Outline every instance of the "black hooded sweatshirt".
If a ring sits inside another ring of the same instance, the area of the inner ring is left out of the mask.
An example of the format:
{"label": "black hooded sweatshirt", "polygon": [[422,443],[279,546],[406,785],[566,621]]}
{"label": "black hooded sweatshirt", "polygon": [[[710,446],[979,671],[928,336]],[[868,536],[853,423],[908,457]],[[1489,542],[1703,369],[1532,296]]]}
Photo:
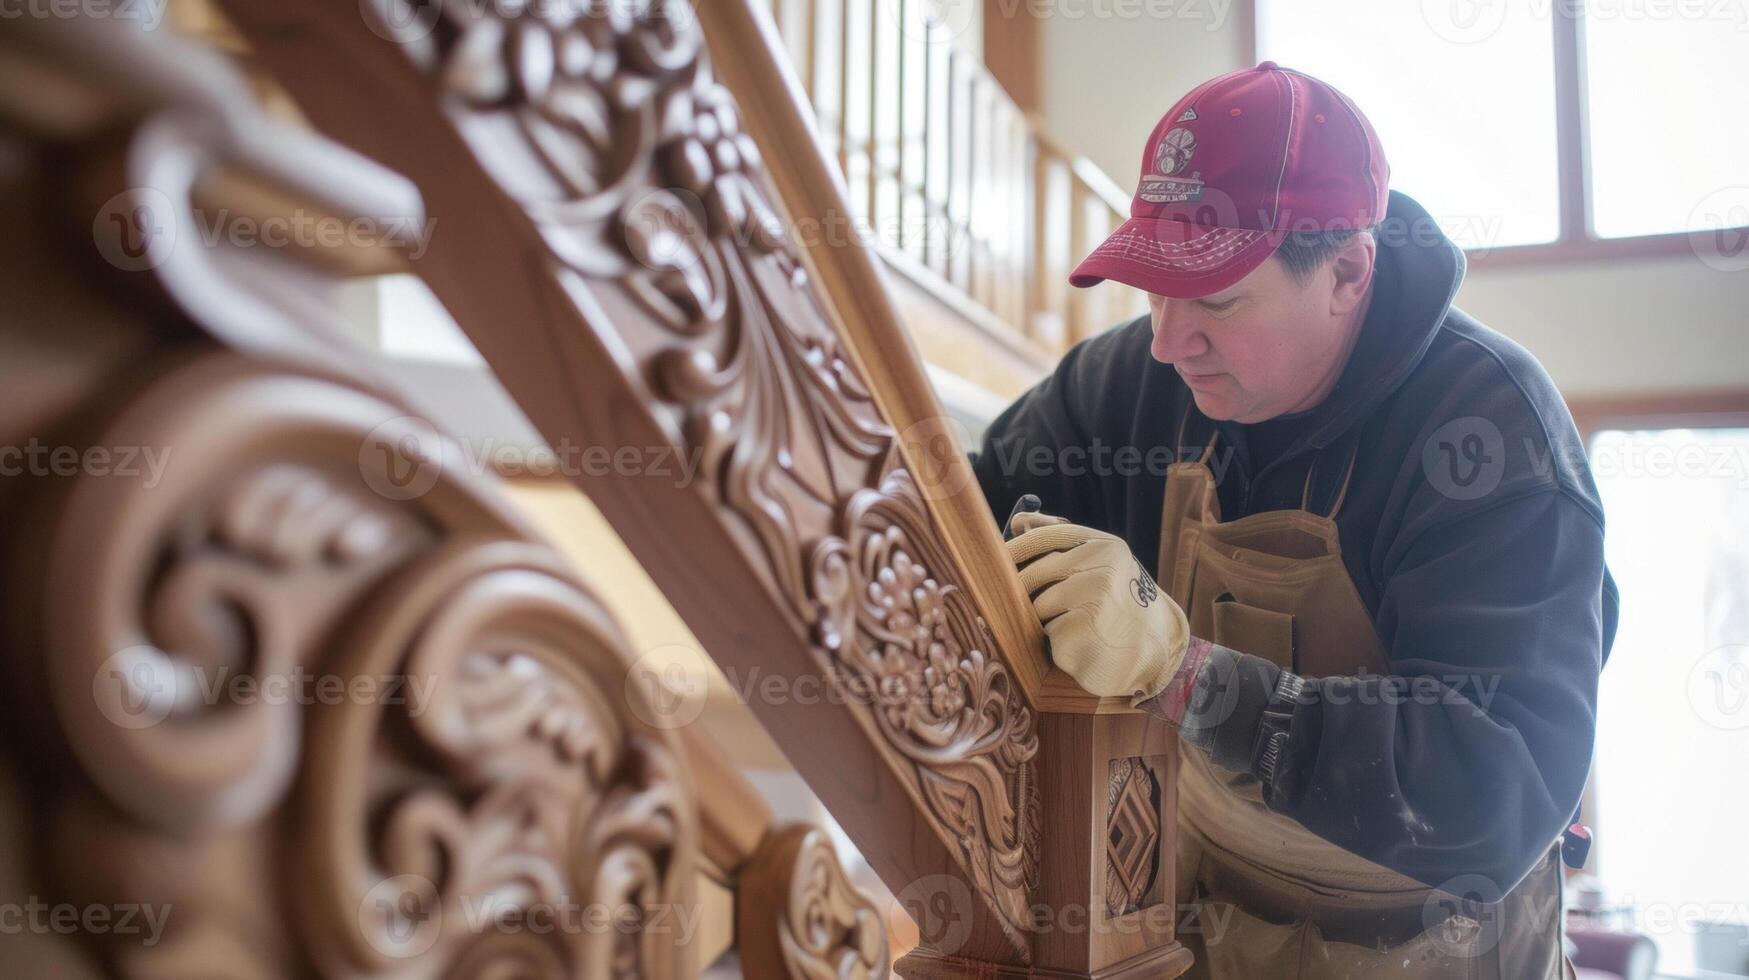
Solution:
{"label": "black hooded sweatshirt", "polygon": [[1279,671],[1263,659],[1215,648],[1226,676],[1239,678],[1239,708],[1217,727],[1214,760],[1262,776],[1267,804],[1338,846],[1434,887],[1460,875],[1483,875],[1505,893],[1521,880],[1560,834],[1577,807],[1592,755],[1598,678],[1614,637],[1619,599],[1604,561],[1602,509],[1576,427],[1550,377],[1527,351],[1450,305],[1463,276],[1464,258],[1413,199],[1393,191],[1380,237],[1372,299],[1358,341],[1332,393],[1314,409],[1250,425],[1206,419],[1171,366],[1153,360],[1149,317],[1121,324],[1072,348],[1053,373],[1004,411],[990,428],[973,466],[993,513],[1003,520],[1022,493],[1038,494],[1046,512],[1120,536],[1150,570],[1157,559],[1166,464],[1199,457],[1216,425],[1222,447],[1210,458],[1224,519],[1299,506],[1309,469],[1319,455],[1339,460],[1313,473],[1312,507],[1327,514],[1338,492],[1350,450],[1358,456],[1338,521],[1343,562],[1370,612],[1391,673],[1310,678],[1293,709],[1287,744],[1271,771],[1258,766],[1256,732]]}

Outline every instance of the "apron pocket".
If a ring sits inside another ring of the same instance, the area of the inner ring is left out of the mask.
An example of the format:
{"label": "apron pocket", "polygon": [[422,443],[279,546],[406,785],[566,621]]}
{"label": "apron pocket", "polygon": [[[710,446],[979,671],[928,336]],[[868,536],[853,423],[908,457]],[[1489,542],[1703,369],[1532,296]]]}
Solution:
{"label": "apron pocket", "polygon": [[1308,925],[1303,922],[1277,923],[1253,916],[1234,903],[1210,898],[1198,888],[1196,926],[1201,932],[1201,951],[1205,957],[1204,972],[1197,974],[1220,980],[1240,980],[1244,978],[1269,978],[1273,980],[1292,980],[1304,976],[1300,971]]}
{"label": "apron pocket", "polygon": [[1445,941],[1431,933],[1419,934],[1397,945],[1374,947],[1324,940],[1316,926],[1310,926],[1311,933],[1306,944],[1306,952],[1299,976],[1304,980],[1336,980],[1344,978],[1386,977],[1473,980],[1481,975],[1476,951],[1460,942]]}
{"label": "apron pocket", "polygon": [[1267,659],[1283,670],[1297,672],[1297,629],[1294,617],[1240,602],[1230,593],[1224,593],[1213,602],[1213,642],[1233,650]]}

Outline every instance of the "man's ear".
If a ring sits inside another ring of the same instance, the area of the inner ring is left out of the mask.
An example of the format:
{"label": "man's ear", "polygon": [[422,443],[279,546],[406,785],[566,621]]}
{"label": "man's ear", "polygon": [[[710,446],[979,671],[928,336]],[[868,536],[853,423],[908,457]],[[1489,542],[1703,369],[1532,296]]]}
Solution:
{"label": "man's ear", "polygon": [[1370,232],[1363,231],[1355,235],[1334,254],[1328,268],[1333,280],[1330,311],[1332,315],[1341,316],[1348,315],[1363,305],[1370,289],[1376,255],[1376,240]]}

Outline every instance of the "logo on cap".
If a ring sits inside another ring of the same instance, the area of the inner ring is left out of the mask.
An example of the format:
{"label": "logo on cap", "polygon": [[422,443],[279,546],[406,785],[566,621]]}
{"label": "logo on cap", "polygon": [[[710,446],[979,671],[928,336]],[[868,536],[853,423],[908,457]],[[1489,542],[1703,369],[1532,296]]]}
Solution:
{"label": "logo on cap", "polygon": [[1190,130],[1180,127],[1169,131],[1161,141],[1157,148],[1155,158],[1156,170],[1161,174],[1167,176],[1175,175],[1188,164],[1195,149],[1195,139]]}
{"label": "logo on cap", "polygon": [[1188,166],[1196,148],[1195,136],[1188,128],[1176,127],[1167,132],[1156,147],[1154,157],[1154,168],[1157,174],[1144,176],[1138,195],[1145,201],[1153,203],[1179,203],[1199,200],[1203,190],[1203,181],[1194,173],[1189,178],[1176,176]]}

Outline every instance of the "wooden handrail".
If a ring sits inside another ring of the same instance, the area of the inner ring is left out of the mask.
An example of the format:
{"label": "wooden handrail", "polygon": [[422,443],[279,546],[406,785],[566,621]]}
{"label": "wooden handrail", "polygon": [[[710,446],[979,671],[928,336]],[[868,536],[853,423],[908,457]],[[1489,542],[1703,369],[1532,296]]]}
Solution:
{"label": "wooden handrail", "polygon": [[[920,474],[937,527],[967,574],[963,583],[996,634],[997,646],[1039,713],[1039,780],[1041,796],[1053,802],[1040,816],[1041,878],[1031,893],[1035,906],[1052,910],[1076,909],[1090,921],[1121,921],[1170,898],[1174,833],[1175,736],[1159,721],[1134,713],[1122,699],[1100,699],[1086,693],[1061,671],[1046,667],[1038,622],[999,541],[987,504],[962,453],[929,451],[951,436],[889,295],[874,248],[806,239],[797,244],[829,300],[828,309],[867,376],[885,417],[906,430],[902,448],[914,473]],[[725,0],[699,9],[708,42],[717,53],[718,78],[738,96],[747,130],[765,150],[767,171],[794,225],[847,214],[852,205],[829,152],[815,139],[801,87],[785,63],[776,31],[755,0]],[[1189,954],[1165,930],[1133,921],[1110,936],[1044,929],[1033,936],[1031,963],[1068,976],[1174,976],[1189,966]],[[919,949],[899,961],[900,975],[917,980],[996,973],[988,965],[959,959],[952,950]],[[1125,868],[1125,873],[1152,883],[1120,904],[1110,904],[1117,857],[1109,848],[1111,839],[1152,840],[1141,852],[1154,868]],[[1110,803],[1140,784],[1160,800],[1151,825],[1115,827],[1125,819]]]}
{"label": "wooden handrail", "polygon": [[[902,451],[946,539],[967,574],[966,584],[1030,701],[1048,672],[1040,626],[1001,545],[996,526],[957,438],[951,418],[940,405],[896,309],[875,251],[856,242],[817,237],[796,242],[831,302],[827,311],[840,325],[890,424],[900,432]],[[748,52],[782,50],[764,12],[749,2],[715,2],[701,5],[698,11],[710,46],[725,55],[716,60],[717,74],[732,91],[761,93],[761,97],[740,102],[747,130],[761,146],[784,148],[767,160],[768,171],[792,220],[798,216],[821,219],[822,224],[853,220],[847,192],[825,149],[815,140],[809,110],[794,76],[780,57],[749,57]],[[881,357],[864,357],[861,352],[881,352]]]}
{"label": "wooden handrail", "polygon": [[[1128,215],[1129,197],[1117,183],[1084,157],[1067,150],[1047,134],[1038,115],[1022,111],[981,61],[958,42],[954,25],[945,23],[928,0],[768,0],[783,52],[787,52],[812,122],[846,185],[847,204],[889,251],[909,256],[1008,327],[1008,334],[1058,354],[1071,343],[1146,310],[1142,294],[1115,286],[1097,286],[1091,295],[1069,291],[1063,281],[1073,263]],[[1071,234],[1066,217],[1073,213],[1081,234]]]}
{"label": "wooden handrail", "polygon": [[[243,34],[317,127],[408,176],[442,229],[413,264],[549,444],[677,451],[702,460],[697,481],[585,468],[569,475],[600,509],[717,663],[841,696],[751,700],[756,716],[919,925],[926,942],[900,964],[914,979],[1035,968],[1065,977],[1172,976],[1187,957],[1154,909],[1172,894],[1174,735],[1161,723],[1085,696],[1045,667],[1040,630],[970,470],[891,301],[877,252],[860,240],[790,234],[797,229],[859,228],[855,206],[757,0],[642,6],[631,16],[553,25],[535,16],[442,5],[440,30],[411,34],[346,0],[303,4],[226,0]],[[830,932],[812,957],[872,964],[885,955],[869,917],[809,830],[766,833],[749,862],[747,828],[706,829],[719,875],[735,865],[792,899],[756,955],[796,973],[794,939],[819,935],[797,907],[829,909]],[[1084,195],[1069,211],[1084,236],[1110,218],[1104,200]],[[1106,925],[1070,933],[1040,927],[1040,907]],[[989,298],[992,280],[949,255],[949,272]],[[574,55],[577,48],[615,51],[599,72]],[[952,170],[963,185],[975,171],[963,153]],[[1149,803],[1119,812],[1115,789]],[[537,52],[566,51],[562,75]],[[589,106],[611,106],[599,128],[589,123]]]}
{"label": "wooden handrail", "polygon": [[[30,20],[0,32],[0,76],[21,83],[18,98],[0,99],[0,133],[18,156],[0,179],[9,221],[0,229],[0,348],[0,445],[55,439],[93,462],[74,474],[18,474],[0,483],[0,506],[32,517],[28,536],[7,528],[1,561],[11,683],[1,697],[17,738],[6,742],[0,849],[15,856],[47,841],[41,860],[6,869],[7,887],[166,917],[171,929],[60,930],[8,943],[9,964],[24,975],[54,975],[79,962],[148,975],[270,976],[485,973],[687,980],[732,938],[748,977],[887,976],[886,918],[849,880],[826,833],[809,824],[784,824],[699,727],[668,724],[650,691],[627,683],[639,658],[608,608],[487,475],[460,464],[460,450],[401,398],[378,356],[352,348],[303,292],[358,273],[357,251],[318,243],[252,265],[238,241],[174,237],[194,211],[214,209],[255,221],[292,213],[342,223],[419,217],[419,196],[398,176],[304,129],[271,124],[241,97],[239,77],[167,33],[131,32],[114,19]],[[172,705],[161,697],[177,683],[220,681],[233,667],[250,688],[222,683]],[[733,905],[715,933],[695,928],[724,902],[701,895],[708,880],[727,888]],[[150,473],[116,458],[117,438],[164,464]],[[385,246],[370,259],[401,268],[410,257]]]}

